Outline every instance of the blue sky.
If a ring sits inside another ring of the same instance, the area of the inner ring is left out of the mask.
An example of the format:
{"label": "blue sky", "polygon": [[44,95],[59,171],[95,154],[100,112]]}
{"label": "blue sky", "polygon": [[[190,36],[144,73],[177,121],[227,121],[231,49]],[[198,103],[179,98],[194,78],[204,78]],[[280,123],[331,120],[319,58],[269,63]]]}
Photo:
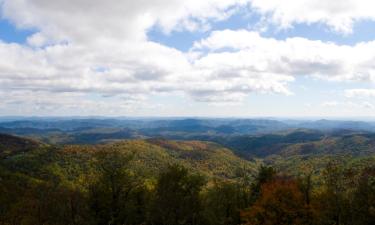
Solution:
{"label": "blue sky", "polygon": [[192,116],[239,117],[372,117],[375,111],[375,68],[373,64],[375,57],[375,17],[369,9],[373,3],[363,0],[358,1],[350,0],[332,5],[324,1],[302,0],[287,0],[284,5],[275,0],[210,0],[206,2],[192,1],[162,0],[158,2],[145,0],[140,6],[127,1],[110,0],[105,5],[100,1],[91,1],[89,7],[86,0],[70,1],[55,0],[43,5],[41,0],[20,1],[0,0],[0,58],[0,103],[1,115],[34,116]]}
{"label": "blue sky", "polygon": [[0,31],[1,29],[0,35],[0,39],[5,42],[10,43],[14,43],[12,42],[23,44],[26,42],[27,37],[35,33],[30,30],[17,29],[15,26],[8,21],[4,19],[1,20],[0,21]]}
{"label": "blue sky", "polygon": [[[273,38],[280,40],[284,40],[291,37],[303,37],[312,40],[318,40],[326,42],[332,42],[341,45],[354,45],[361,42],[366,42],[375,40],[375,25],[374,21],[363,20],[355,23],[353,27],[353,32],[350,34],[345,34],[334,32],[328,27],[326,25],[317,23],[313,24],[295,24],[292,28],[288,29],[278,30],[278,26],[270,26],[266,31],[261,33],[263,36]],[[183,51],[187,51],[195,41],[207,37],[211,31],[193,32],[189,32],[185,31],[181,32],[173,32],[170,34],[166,34],[155,27],[149,31],[148,35],[149,39]],[[211,30],[238,29],[247,29],[251,30],[257,29],[257,24],[260,20],[260,16],[256,14],[252,15],[248,15],[240,12],[232,16],[226,20],[222,21],[213,22]]]}

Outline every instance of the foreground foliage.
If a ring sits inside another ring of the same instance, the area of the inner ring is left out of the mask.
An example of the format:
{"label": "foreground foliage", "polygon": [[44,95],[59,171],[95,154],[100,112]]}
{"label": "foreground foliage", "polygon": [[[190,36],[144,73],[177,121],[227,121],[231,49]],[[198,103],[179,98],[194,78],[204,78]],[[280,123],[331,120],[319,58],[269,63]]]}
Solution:
{"label": "foreground foliage", "polygon": [[320,162],[318,170],[314,168],[301,166],[292,173],[282,169],[279,163],[276,168],[242,160],[226,149],[209,142],[186,141],[182,142],[159,140],[139,140],[93,146],[73,146],[57,147],[38,144],[25,148],[23,143],[21,151],[14,143],[8,150],[1,150],[2,156],[0,163],[0,225],[7,225],[138,225],[142,224],[159,225],[230,225],[243,224],[254,225],[293,224],[324,225],[375,224],[375,169],[370,156],[364,159],[346,157],[326,158]]}

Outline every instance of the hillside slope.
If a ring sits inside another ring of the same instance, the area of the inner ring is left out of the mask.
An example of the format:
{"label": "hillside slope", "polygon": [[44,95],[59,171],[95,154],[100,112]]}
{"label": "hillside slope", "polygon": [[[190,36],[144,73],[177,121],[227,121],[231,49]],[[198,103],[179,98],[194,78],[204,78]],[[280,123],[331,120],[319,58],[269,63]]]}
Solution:
{"label": "hillside slope", "polygon": [[8,155],[22,153],[38,148],[38,147],[42,144],[38,142],[27,138],[23,138],[6,134],[0,134],[0,158]]}
{"label": "hillside slope", "polygon": [[253,136],[237,136],[222,138],[223,139],[217,138],[215,141],[231,149],[238,154],[249,159],[254,157],[261,158],[266,158],[272,155],[277,155],[285,157],[293,155],[307,155],[330,154],[350,154],[354,156],[361,156],[370,155],[375,153],[375,134],[367,132],[338,132],[338,131],[326,133],[320,131],[299,129],[288,132]]}
{"label": "hillside slope", "polygon": [[195,172],[205,175],[209,178],[230,179],[235,179],[241,171],[245,170],[250,173],[254,173],[257,167],[257,162],[252,162],[242,159],[229,150],[215,143],[198,141],[173,141],[158,139],[150,139],[148,140],[129,140],[107,144],[93,145],[70,145],[59,147],[44,145],[30,151],[24,152],[17,150],[20,154],[13,154],[0,161],[0,166],[10,171],[19,173],[39,179],[44,179],[45,176],[54,177],[57,179],[70,181],[75,183],[83,176],[89,175],[95,163],[95,155],[98,151],[108,149],[115,150],[125,154],[133,156],[131,169],[147,176],[156,176],[160,170],[171,164],[177,163],[181,164]]}
{"label": "hillside slope", "polygon": [[177,163],[184,165],[186,167],[210,177],[215,177],[229,179],[235,178],[240,170],[244,169],[250,172],[254,172],[257,166],[256,162],[252,162],[242,159],[234,154],[232,151],[212,142],[194,141],[175,141],[160,139],[150,139],[146,140],[129,140],[100,145],[84,146],[75,145],[65,146],[60,152],[65,157],[73,158],[77,159],[83,156],[85,158],[99,149],[114,149],[134,156],[134,167],[146,173],[156,173],[161,169],[170,164]]}

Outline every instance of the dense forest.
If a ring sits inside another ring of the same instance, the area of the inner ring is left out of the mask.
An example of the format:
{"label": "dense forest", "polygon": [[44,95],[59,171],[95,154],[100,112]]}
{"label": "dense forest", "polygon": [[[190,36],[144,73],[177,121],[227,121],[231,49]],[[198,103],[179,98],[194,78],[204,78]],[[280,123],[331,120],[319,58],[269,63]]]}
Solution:
{"label": "dense forest", "polygon": [[[170,140],[163,137],[145,137],[140,139],[114,140],[97,144],[87,143],[59,144],[43,141],[43,138],[28,138],[0,133],[0,225],[126,225],[139,225],[143,224],[158,225],[208,225],[265,224],[352,225],[375,224],[375,136],[370,131],[325,131],[298,129],[287,131],[253,135],[201,136],[200,140],[191,140],[185,137],[178,140]],[[106,134],[109,129],[95,128]]]}

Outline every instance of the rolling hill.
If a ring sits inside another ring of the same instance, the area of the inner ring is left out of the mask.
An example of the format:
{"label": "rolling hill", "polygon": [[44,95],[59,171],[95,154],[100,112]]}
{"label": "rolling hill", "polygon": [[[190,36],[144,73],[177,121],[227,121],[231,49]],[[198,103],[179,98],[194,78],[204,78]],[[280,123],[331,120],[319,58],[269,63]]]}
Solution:
{"label": "rolling hill", "polygon": [[181,164],[195,172],[203,174],[210,178],[231,179],[235,179],[241,170],[245,170],[250,173],[254,173],[257,167],[257,162],[244,160],[234,154],[232,151],[212,142],[194,141],[173,141],[162,139],[134,140],[129,140],[105,144],[91,145],[67,145],[59,147],[48,145],[39,145],[33,141],[8,135],[3,137],[2,145],[4,149],[13,149],[13,153],[1,161],[0,165],[11,171],[18,172],[36,178],[40,178],[46,175],[46,173],[53,173],[49,176],[56,176],[60,179],[65,179],[74,181],[84,174],[89,173],[96,152],[105,149],[109,149],[118,151],[124,154],[133,156],[133,169],[152,176],[157,175],[160,170],[171,164]]}
{"label": "rolling hill", "polygon": [[16,154],[25,153],[41,146],[41,143],[31,139],[14,136],[6,134],[0,134],[0,158]]}

